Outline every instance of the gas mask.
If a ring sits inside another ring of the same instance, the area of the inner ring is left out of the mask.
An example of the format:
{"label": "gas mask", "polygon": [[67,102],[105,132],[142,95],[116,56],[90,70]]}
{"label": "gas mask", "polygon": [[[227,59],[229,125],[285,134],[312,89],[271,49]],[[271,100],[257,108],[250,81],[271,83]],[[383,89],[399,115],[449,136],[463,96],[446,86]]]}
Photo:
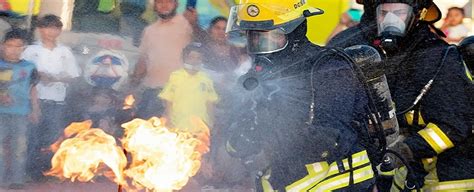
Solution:
{"label": "gas mask", "polygon": [[243,87],[248,91],[252,91],[258,87],[262,86],[271,93],[274,91],[279,89],[278,86],[273,85],[268,80],[277,78],[280,74],[275,72],[280,70],[284,70],[296,60],[302,59],[302,57],[295,58],[296,53],[303,53],[306,51],[304,45],[308,45],[311,43],[305,38],[303,38],[306,34],[307,29],[305,20],[303,23],[300,23],[289,33],[280,28],[266,31],[254,30],[247,30],[248,52],[252,59],[252,66],[249,72],[241,77]]}
{"label": "gas mask", "polygon": [[380,44],[383,49],[388,52],[397,52],[401,41],[406,35],[410,26],[414,16],[413,12],[413,8],[409,5],[404,3],[386,3],[378,5],[376,12],[377,14],[378,38],[381,41]]}
{"label": "gas mask", "polygon": [[243,86],[247,91],[251,91],[255,90],[258,86],[260,86],[262,82],[261,81],[263,80],[261,76],[267,72],[273,66],[273,62],[265,56],[252,55],[252,66],[248,72],[240,77],[240,80]]}

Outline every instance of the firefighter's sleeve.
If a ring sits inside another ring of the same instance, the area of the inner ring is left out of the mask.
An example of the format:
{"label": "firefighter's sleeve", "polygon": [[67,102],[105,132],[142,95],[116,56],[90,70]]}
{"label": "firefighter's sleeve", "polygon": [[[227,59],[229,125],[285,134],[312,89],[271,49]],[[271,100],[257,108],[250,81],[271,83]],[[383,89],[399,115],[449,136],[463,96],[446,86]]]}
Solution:
{"label": "firefighter's sleeve", "polygon": [[312,76],[313,76],[314,104],[314,117],[310,128],[309,141],[311,148],[321,148],[321,158],[330,161],[340,159],[349,154],[350,150],[354,147],[357,139],[357,135],[355,131],[351,126],[351,122],[355,119],[355,115],[363,110],[363,106],[365,96],[361,90],[359,83],[352,70],[349,64],[343,61],[334,60],[326,62],[313,71]]}
{"label": "firefighter's sleeve", "polygon": [[472,91],[472,85],[466,74],[465,70],[456,50],[452,50],[447,59],[446,62],[439,75],[434,82],[431,89],[421,102],[421,106],[420,113],[425,125],[424,128],[412,136],[407,138],[405,142],[409,145],[416,159],[429,158],[433,157],[463,142],[471,134],[473,113],[472,107],[469,101],[469,92]]}

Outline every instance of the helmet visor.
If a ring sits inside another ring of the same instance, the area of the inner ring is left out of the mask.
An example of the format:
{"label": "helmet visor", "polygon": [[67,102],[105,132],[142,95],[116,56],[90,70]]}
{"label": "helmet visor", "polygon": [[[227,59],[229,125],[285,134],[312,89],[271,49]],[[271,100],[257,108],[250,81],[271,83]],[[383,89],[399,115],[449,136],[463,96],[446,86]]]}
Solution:
{"label": "helmet visor", "polygon": [[393,35],[401,36],[405,35],[409,26],[410,22],[414,16],[413,12],[413,8],[409,5],[404,3],[384,3],[377,6],[376,12],[377,16],[378,34],[380,35],[383,33],[389,33]]}
{"label": "helmet visor", "polygon": [[287,46],[288,42],[286,34],[281,30],[279,29],[274,29],[276,30],[264,31],[248,31],[247,34],[248,48],[248,52],[251,54],[262,54],[271,53],[279,51],[283,49]]}
{"label": "helmet visor", "polygon": [[233,31],[237,31],[239,30],[238,25],[238,10],[239,6],[237,4],[236,6],[232,6],[230,9],[229,15],[228,17],[226,29],[226,33],[233,32]]}

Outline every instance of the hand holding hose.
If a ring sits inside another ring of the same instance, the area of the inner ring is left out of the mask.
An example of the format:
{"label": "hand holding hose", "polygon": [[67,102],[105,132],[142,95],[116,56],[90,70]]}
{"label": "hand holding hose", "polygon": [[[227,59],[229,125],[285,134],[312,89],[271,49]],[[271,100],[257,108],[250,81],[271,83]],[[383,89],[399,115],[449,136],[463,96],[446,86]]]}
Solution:
{"label": "hand holding hose", "polygon": [[[413,153],[407,144],[406,144],[402,141],[400,141],[388,148],[389,153],[386,153],[384,157],[384,162],[386,161],[390,161],[393,168],[399,168],[406,165],[403,161],[404,160],[409,163],[410,162],[414,161],[413,154]],[[396,154],[400,155],[401,157],[400,159]],[[395,152],[396,153],[391,153],[391,152]]]}
{"label": "hand holding hose", "polygon": [[390,169],[391,170],[403,167],[406,167],[407,171],[405,182],[405,189],[410,191],[415,189],[418,191],[422,184],[418,183],[415,177],[416,177],[413,169],[410,164],[415,162],[412,151],[407,144],[402,141],[400,141],[387,148],[386,152],[383,158],[383,161],[380,169],[384,169],[386,171]]}

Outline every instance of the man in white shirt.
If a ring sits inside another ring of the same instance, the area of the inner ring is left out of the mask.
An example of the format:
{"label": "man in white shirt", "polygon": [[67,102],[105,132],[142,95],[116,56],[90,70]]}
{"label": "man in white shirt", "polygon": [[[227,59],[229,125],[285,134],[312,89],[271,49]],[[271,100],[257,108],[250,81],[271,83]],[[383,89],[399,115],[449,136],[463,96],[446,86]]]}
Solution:
{"label": "man in white shirt", "polygon": [[36,65],[40,75],[40,81],[37,87],[41,110],[43,115],[38,128],[32,130],[32,138],[29,139],[30,153],[30,164],[27,169],[32,170],[30,174],[34,180],[42,179],[42,172],[49,169],[49,161],[53,154],[47,154],[41,153],[41,149],[46,148],[54,142],[61,134],[67,123],[65,119],[65,109],[66,105],[65,100],[68,86],[72,83],[74,79],[80,76],[80,70],[72,53],[69,47],[58,44],[57,39],[62,31],[62,24],[59,17],[54,15],[46,15],[39,19],[37,27],[40,35],[40,41],[27,47],[23,54],[23,58],[32,62]]}

